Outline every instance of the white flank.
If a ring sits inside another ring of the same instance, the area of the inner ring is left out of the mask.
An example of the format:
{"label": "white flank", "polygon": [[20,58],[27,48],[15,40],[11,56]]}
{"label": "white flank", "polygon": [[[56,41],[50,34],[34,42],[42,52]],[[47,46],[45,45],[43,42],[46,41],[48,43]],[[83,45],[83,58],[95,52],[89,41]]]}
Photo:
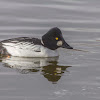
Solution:
{"label": "white flank", "polygon": [[35,45],[28,42],[20,42],[18,43],[3,43],[3,47],[7,49],[7,52],[13,56],[26,57],[53,57],[58,56],[58,54],[56,50],[51,50],[41,45]]}

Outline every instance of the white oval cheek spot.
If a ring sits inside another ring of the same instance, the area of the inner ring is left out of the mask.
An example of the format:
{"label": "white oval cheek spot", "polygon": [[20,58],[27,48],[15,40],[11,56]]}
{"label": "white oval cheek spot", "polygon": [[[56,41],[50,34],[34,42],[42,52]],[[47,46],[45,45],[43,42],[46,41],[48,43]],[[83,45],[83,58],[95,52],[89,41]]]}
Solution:
{"label": "white oval cheek spot", "polygon": [[57,46],[62,46],[63,42],[62,44],[62,41],[58,41],[57,44]]}

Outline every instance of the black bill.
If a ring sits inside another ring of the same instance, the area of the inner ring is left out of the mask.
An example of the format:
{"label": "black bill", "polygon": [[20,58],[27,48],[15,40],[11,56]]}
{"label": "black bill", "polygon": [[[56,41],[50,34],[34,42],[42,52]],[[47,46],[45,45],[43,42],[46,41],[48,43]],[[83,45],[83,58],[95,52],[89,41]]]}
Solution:
{"label": "black bill", "polygon": [[69,45],[63,40],[63,43],[62,48],[71,49],[72,49],[74,48]]}

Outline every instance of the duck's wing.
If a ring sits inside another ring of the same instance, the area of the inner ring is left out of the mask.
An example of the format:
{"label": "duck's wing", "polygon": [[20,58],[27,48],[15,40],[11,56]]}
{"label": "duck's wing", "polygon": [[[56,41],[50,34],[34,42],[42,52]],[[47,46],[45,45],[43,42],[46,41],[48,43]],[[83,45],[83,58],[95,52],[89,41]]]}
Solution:
{"label": "duck's wing", "polygon": [[30,50],[34,50],[36,52],[40,52],[40,45],[42,45],[41,40],[36,38],[24,37],[18,37],[20,38],[15,38],[1,41],[0,44],[0,52],[2,52],[2,54],[3,54],[8,51],[10,50],[7,50],[13,48],[19,50],[17,49]]}
{"label": "duck's wing", "polygon": [[1,44],[12,43],[16,44],[21,42],[25,42],[30,43],[36,45],[41,45],[41,40],[37,38],[25,37],[20,37],[18,38],[14,38],[1,41]]}

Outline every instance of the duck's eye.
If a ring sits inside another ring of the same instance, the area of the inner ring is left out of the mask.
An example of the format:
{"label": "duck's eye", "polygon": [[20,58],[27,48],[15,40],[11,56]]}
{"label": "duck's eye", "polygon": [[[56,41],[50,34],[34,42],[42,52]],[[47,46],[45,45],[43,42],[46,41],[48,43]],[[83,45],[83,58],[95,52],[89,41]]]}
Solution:
{"label": "duck's eye", "polygon": [[54,39],[58,40],[58,37],[57,37]]}

